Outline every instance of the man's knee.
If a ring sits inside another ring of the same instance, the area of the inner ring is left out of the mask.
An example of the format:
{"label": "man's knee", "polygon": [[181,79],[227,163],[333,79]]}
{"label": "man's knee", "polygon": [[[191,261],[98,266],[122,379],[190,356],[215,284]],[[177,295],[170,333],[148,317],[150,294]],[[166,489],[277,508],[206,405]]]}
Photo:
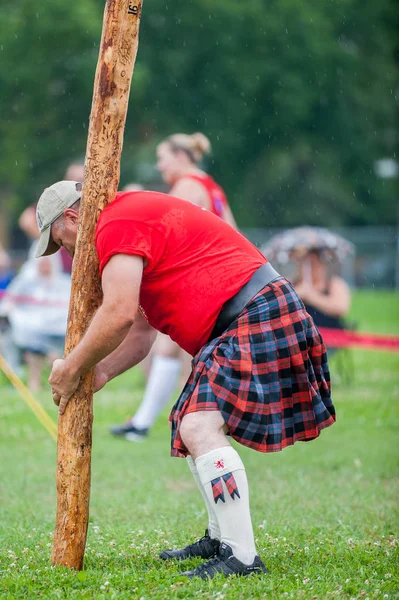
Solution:
{"label": "man's knee", "polygon": [[187,448],[209,437],[212,437],[221,433],[225,425],[221,413],[217,411],[201,411],[187,414],[183,419],[180,426],[180,434],[183,441]]}
{"label": "man's knee", "polygon": [[185,444],[188,449],[195,442],[198,437],[198,419],[196,419],[196,413],[190,413],[183,418],[180,427],[180,434],[184,444]]}

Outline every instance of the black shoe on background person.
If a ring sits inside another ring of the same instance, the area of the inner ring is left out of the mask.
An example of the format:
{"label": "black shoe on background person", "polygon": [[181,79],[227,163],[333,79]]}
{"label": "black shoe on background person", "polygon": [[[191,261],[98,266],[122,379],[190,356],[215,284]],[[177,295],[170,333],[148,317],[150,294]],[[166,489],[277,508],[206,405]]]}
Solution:
{"label": "black shoe on background person", "polygon": [[127,441],[143,442],[148,436],[148,428],[142,429],[136,428],[132,423],[130,419],[129,421],[122,425],[114,426],[110,428],[110,433],[117,437],[124,437]]}

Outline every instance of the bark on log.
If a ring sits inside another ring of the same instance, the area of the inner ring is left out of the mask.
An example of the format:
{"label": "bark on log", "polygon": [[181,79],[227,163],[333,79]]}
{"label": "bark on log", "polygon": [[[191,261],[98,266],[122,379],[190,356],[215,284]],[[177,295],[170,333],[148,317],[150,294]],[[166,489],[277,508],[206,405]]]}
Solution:
{"label": "bark on log", "polygon": [[[85,162],[85,170],[77,242],[72,275],[72,289],[66,343],[66,355],[76,346],[86,330],[95,311],[101,303],[101,289],[94,243],[95,226],[101,210],[114,198],[119,183],[120,160],[130,87],[138,44],[138,37],[142,0],[106,0],[100,49],[95,78]],[[66,566],[80,570],[83,566],[89,514],[92,432],[93,371],[85,376],[58,423],[57,468],[57,511],[51,564]]]}

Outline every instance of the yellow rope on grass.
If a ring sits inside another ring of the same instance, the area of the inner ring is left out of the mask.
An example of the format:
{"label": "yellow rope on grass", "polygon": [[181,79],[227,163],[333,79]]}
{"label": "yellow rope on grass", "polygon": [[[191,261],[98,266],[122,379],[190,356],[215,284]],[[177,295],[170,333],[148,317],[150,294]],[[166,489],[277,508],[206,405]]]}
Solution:
{"label": "yellow rope on grass", "polygon": [[0,368],[15,388],[20,394],[22,398],[31,409],[37,418],[54,440],[57,440],[57,426],[38,401],[34,397],[30,391],[15,373],[0,354]]}

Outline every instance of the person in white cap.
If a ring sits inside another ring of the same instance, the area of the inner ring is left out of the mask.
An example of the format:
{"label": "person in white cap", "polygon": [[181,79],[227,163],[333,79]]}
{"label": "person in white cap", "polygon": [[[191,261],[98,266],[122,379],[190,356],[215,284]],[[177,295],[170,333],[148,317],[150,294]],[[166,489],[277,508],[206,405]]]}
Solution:
{"label": "person in white cap", "polygon": [[[330,394],[330,381],[325,348],[318,331],[290,283],[278,274],[259,250],[229,224],[202,207],[169,195],[145,191],[121,193],[101,212],[96,229],[95,242],[102,282],[103,300],[81,341],[65,359],[55,361],[49,380],[52,387],[53,399],[62,415],[83,374],[96,365],[95,391],[111,379],[137,364],[148,354],[157,330],[166,333],[193,357],[191,374],[170,415],[172,430],[172,455],[186,458],[208,510],[208,528],[204,537],[180,550],[164,550],[160,556],[165,560],[180,560],[196,555],[208,561],[183,574],[189,577],[211,578],[218,574],[243,576],[267,573],[266,567],[256,551],[250,512],[248,484],[244,465],[238,453],[231,445],[226,433],[242,444],[260,452],[276,452],[299,441],[316,439],[322,430],[335,422],[335,413]],[[63,245],[73,256],[77,235],[79,190],[74,183],[61,182],[46,190],[40,199],[37,208],[41,232],[39,247],[42,254],[51,253]]]}
{"label": "person in white cap", "polygon": [[[35,256],[37,241],[39,237],[39,230],[37,224],[36,215],[37,201],[24,209],[19,218],[18,224],[21,229],[31,241],[28,258],[30,259]],[[82,182],[84,175],[84,166],[83,162],[75,161],[68,165],[63,180],[70,181]],[[61,249],[58,257],[63,273],[71,273],[72,261],[65,249]],[[24,267],[24,269],[31,266],[30,260]],[[32,270],[36,270],[34,266]]]}
{"label": "person in white cap", "polygon": [[62,231],[64,227],[63,218],[65,210],[73,207],[77,216],[77,212],[82,193],[82,183],[75,181],[64,180],[57,183],[45,189],[39,200],[36,211],[36,217],[40,235],[39,241],[36,247],[35,254],[36,258],[46,255],[52,254],[59,250],[61,246],[66,248],[69,254],[73,257],[76,236],[67,236],[66,243],[58,244],[54,241],[51,235],[51,228],[61,217],[61,221],[57,224]]}

